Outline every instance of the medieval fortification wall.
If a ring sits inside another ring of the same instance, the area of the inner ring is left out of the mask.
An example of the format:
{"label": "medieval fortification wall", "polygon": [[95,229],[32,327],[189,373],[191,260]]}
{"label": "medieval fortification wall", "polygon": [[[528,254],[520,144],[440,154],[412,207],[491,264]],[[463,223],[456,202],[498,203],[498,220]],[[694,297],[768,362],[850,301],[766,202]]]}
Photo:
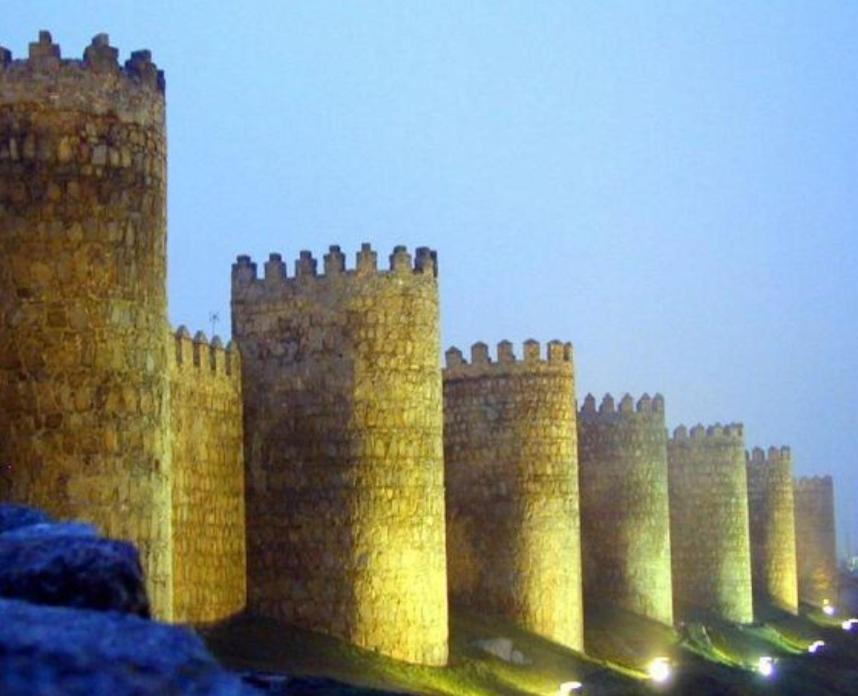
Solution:
{"label": "medieval fortification wall", "polygon": [[247,502],[249,601],[252,610],[333,635],[404,660],[442,665],[447,659],[447,615],[439,323],[435,252],[418,248],[415,263],[403,246],[390,255],[390,271],[378,271],[376,253],[366,244],[357,255],[357,268],[347,271],[343,253],[335,246],[324,256],[324,274],[317,273],[317,261],[303,251],[290,278],[280,256],[272,253],[262,278],[257,278],[256,265],[243,255],[233,267],[232,298],[233,335],[240,348],[243,365]]}
{"label": "medieval fortification wall", "polygon": [[523,360],[515,359],[510,342],[499,343],[497,361],[490,361],[486,344],[474,344],[468,364],[456,347],[447,350],[444,374],[444,446],[447,494],[447,551],[451,600],[473,609],[506,616],[527,629],[574,649],[583,650],[577,455],[574,398],[574,378],[571,343],[549,342],[546,359],[540,357],[540,344],[531,340],[524,343]]}
{"label": "medieval fortification wall", "polygon": [[673,622],[668,474],[664,401],[659,394],[652,399],[645,393],[636,404],[628,393],[621,399],[618,410],[611,396],[606,394],[597,412],[594,396],[587,395],[578,416],[582,557],[585,602],[608,602],[668,624]]}
{"label": "medieval fortification wall", "polygon": [[755,448],[750,454],[746,452],[753,591],[755,596],[792,613],[797,613],[798,602],[795,523],[795,511],[791,452],[788,447],[770,447],[767,454],[762,448]]}
{"label": "medieval fortification wall", "polygon": [[213,622],[236,613],[244,608],[246,601],[245,528],[241,382],[241,366],[237,349],[230,343],[225,350],[217,336],[210,343],[200,331],[192,338],[184,326],[168,337],[171,348],[169,352],[171,411],[170,431],[172,440],[173,468],[172,495],[174,566],[174,620],[196,624]]}
{"label": "medieval fortification wall", "polygon": [[57,516],[93,519],[108,535],[132,539],[140,548],[156,613],[163,618],[172,614],[171,452],[167,426],[169,395],[165,269],[166,156],[164,82],[146,50],[137,52],[121,67],[105,35],[96,36],[81,60],[64,58],[48,32],[41,32],[27,59],[13,61],[7,50],[0,48],[0,313],[4,330],[0,335],[0,444],[0,497],[44,507]]}
{"label": "medieval fortification wall", "polygon": [[728,620],[744,623],[753,621],[753,612],[747,483],[743,429],[740,424],[724,426],[717,425],[707,428],[697,425],[688,432],[684,426],[678,427],[668,442],[668,451],[674,612],[679,619],[697,611],[711,612]]}
{"label": "medieval fortification wall", "polygon": [[798,565],[798,593],[801,601],[820,607],[827,601],[833,604],[837,603],[839,589],[836,550],[833,481],[830,476],[814,477],[796,479],[794,489],[796,542]]}

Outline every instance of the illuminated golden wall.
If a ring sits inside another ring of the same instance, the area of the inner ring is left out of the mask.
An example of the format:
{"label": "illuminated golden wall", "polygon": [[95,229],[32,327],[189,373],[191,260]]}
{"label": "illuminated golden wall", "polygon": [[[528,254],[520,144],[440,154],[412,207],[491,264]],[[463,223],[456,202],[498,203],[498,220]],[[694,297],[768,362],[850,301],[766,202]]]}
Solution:
{"label": "illuminated golden wall", "polygon": [[747,454],[747,467],[753,588],[755,596],[792,613],[798,613],[798,599],[795,522],[795,507],[792,458],[789,447],[776,448],[770,447],[767,454],[760,447]]}
{"label": "illuminated golden wall", "polygon": [[801,601],[820,607],[828,600],[832,605],[837,603],[839,590],[836,547],[833,483],[831,476],[799,478],[795,482],[795,515],[799,597]]}
{"label": "illuminated golden wall", "polygon": [[141,551],[150,598],[160,619],[172,616],[171,452],[168,433],[169,385],[167,364],[166,249],[166,154],[164,80],[146,51],[137,52],[121,67],[105,35],[97,36],[80,59],[64,59],[48,32],[41,32],[25,60],[12,60],[8,52],[0,49],[0,318],[0,462],[0,497],[42,507],[59,517],[91,520],[110,536],[133,540]]}
{"label": "illuminated golden wall", "polygon": [[664,400],[659,394],[653,400],[647,395],[642,396],[636,405],[627,393],[616,407],[611,395],[605,396],[598,410],[593,396],[587,395],[578,416],[580,485],[581,495],[582,558],[585,603],[611,603],[667,624],[673,623],[668,476]]}
{"label": "illuminated golden wall", "polygon": [[240,358],[232,343],[225,349],[216,337],[210,343],[201,332],[193,338],[184,327],[168,337],[171,384],[171,432],[173,461],[172,501],[174,562],[174,620],[202,625],[220,620],[243,610],[246,600],[245,509]]}
{"label": "illuminated golden wall", "polygon": [[271,255],[261,280],[248,256],[234,264],[232,289],[233,335],[242,353],[244,395],[248,546],[248,599],[251,610],[320,631],[409,662],[439,665],[446,663],[448,634],[443,483],[441,389],[438,299],[434,251],[418,249],[414,265],[404,246],[393,250],[390,271],[378,271],[375,252],[363,245],[354,270],[346,270],[344,256],[336,246],[325,255],[323,276],[308,251],[302,253],[290,278],[279,255]]}
{"label": "illuminated golden wall", "polygon": [[578,482],[574,397],[574,377],[571,345],[552,341],[543,359],[537,341],[527,341],[522,360],[516,359],[508,341],[498,345],[498,361],[490,362],[486,344],[474,344],[470,363],[465,363],[458,348],[448,350],[444,381],[444,442],[446,474],[449,582],[452,601],[475,610],[505,616],[527,629],[576,650],[583,650]]}
{"label": "illuminated golden wall", "polygon": [[724,426],[717,425],[704,429],[700,424],[688,431],[681,425],[668,442],[668,449],[674,614],[683,620],[698,611],[710,612],[730,621],[745,623],[753,621],[753,611],[747,481],[743,429],[740,424]]}

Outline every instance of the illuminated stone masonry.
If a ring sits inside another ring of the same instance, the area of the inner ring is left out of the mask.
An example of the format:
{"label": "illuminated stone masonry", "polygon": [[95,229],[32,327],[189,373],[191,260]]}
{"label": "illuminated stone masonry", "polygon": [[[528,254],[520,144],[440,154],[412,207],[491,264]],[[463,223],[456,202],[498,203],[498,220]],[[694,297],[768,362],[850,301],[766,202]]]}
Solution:
{"label": "illuminated stone masonry", "polygon": [[265,263],[264,278],[257,278],[255,264],[242,255],[233,267],[232,288],[233,335],[240,348],[243,363],[248,537],[249,606],[253,611],[348,640],[353,643],[410,662],[440,665],[446,663],[448,632],[438,295],[435,252],[420,247],[414,262],[404,247],[395,247],[387,272],[378,270],[376,253],[366,243],[357,255],[357,268],[347,271],[344,254],[335,246],[324,256],[324,274],[317,273],[317,261],[305,251],[295,263],[295,277],[287,277],[285,264],[276,253]]}
{"label": "illuminated stone masonry", "polygon": [[684,426],[677,427],[668,443],[668,450],[674,613],[679,620],[699,611],[708,612],[734,622],[747,623],[753,621],[753,612],[747,482],[743,428],[740,424],[705,428],[698,424],[688,432]]}
{"label": "illuminated stone masonry", "polygon": [[746,452],[753,589],[754,595],[792,613],[798,613],[798,599],[795,522],[795,503],[793,487],[793,471],[791,451],[788,447],[770,447],[767,454],[762,448],[754,448],[752,452]]}
{"label": "illuminated stone masonry", "polygon": [[[43,507],[58,517],[93,520],[107,535],[133,540],[140,549],[153,610],[160,619],[216,618],[243,606],[243,583],[233,578],[243,573],[243,524],[240,501],[205,513],[194,508],[201,495],[194,488],[221,485],[223,471],[211,478],[213,461],[199,461],[185,429],[195,432],[201,448],[221,436],[206,433],[208,413],[215,429],[240,428],[239,410],[229,417],[228,396],[215,405],[216,377],[192,384],[170,366],[177,348],[168,328],[166,298],[166,153],[164,79],[147,50],[134,52],[122,67],[106,35],[96,35],[81,60],[64,58],[48,32],[41,32],[25,60],[13,60],[8,50],[0,48],[0,427],[0,498]],[[212,567],[185,571],[199,560],[202,540],[215,540],[225,548],[232,567],[208,554]],[[243,468],[241,451],[234,448],[220,462],[234,474]],[[236,366],[228,389],[238,391],[241,380]],[[183,429],[173,443],[172,425]],[[200,479],[186,475],[197,466]],[[174,558],[174,543],[183,557]]]}
{"label": "illuminated stone masonry", "polygon": [[660,394],[651,399],[646,393],[635,403],[627,393],[616,408],[612,395],[606,395],[597,411],[595,398],[588,394],[577,418],[579,451],[582,558],[585,603],[596,602],[612,603],[667,624],[673,624],[673,615],[668,478],[664,401]]}
{"label": "illuminated stone masonry", "polygon": [[498,343],[497,362],[490,361],[486,344],[478,343],[471,348],[471,362],[466,364],[458,348],[448,349],[444,373],[444,441],[447,495],[447,550],[451,601],[473,609],[507,617],[523,627],[576,650],[583,650],[577,459],[572,346],[552,340],[543,360],[538,342],[530,340],[524,343],[523,360],[515,359],[511,342]]}
{"label": "illuminated stone masonry", "polygon": [[795,526],[798,567],[798,591],[800,600],[820,608],[827,602],[833,605],[838,601],[838,571],[837,567],[833,483],[831,476],[798,478],[794,483],[795,505]]}

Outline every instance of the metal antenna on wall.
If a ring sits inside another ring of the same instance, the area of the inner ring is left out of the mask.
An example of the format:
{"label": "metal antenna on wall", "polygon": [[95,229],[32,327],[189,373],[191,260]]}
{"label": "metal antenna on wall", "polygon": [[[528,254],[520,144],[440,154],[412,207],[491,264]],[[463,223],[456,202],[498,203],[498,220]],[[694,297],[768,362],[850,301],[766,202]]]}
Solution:
{"label": "metal antenna on wall", "polygon": [[211,324],[211,337],[214,337],[216,334],[216,326],[220,319],[219,312],[211,311],[208,318]]}

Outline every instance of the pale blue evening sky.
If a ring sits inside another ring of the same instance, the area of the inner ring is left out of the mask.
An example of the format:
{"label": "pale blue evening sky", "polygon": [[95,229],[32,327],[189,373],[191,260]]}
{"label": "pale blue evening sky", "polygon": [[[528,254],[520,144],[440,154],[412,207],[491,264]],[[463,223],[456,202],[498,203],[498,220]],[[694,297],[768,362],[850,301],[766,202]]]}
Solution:
{"label": "pale blue evening sky", "polygon": [[125,58],[132,49],[149,48],[167,75],[169,134],[169,279],[171,320],[210,332],[208,313],[221,312],[220,332],[228,333],[230,263],[239,252],[261,261],[273,250],[290,260],[305,247],[320,256],[331,242],[351,255],[365,239],[386,255],[396,243],[434,246],[440,253],[443,343],[465,347],[477,340],[569,339],[576,348],[579,393],[663,391],[670,424],[742,420],[749,445],[791,444],[798,474],[834,473],[843,547],[848,527],[858,547],[858,471],[858,195],[858,2],[681,2],[463,1],[267,2],[2,0],[0,42],[21,57],[39,29],[50,29],[66,55],[79,57],[92,35],[105,30]]}

